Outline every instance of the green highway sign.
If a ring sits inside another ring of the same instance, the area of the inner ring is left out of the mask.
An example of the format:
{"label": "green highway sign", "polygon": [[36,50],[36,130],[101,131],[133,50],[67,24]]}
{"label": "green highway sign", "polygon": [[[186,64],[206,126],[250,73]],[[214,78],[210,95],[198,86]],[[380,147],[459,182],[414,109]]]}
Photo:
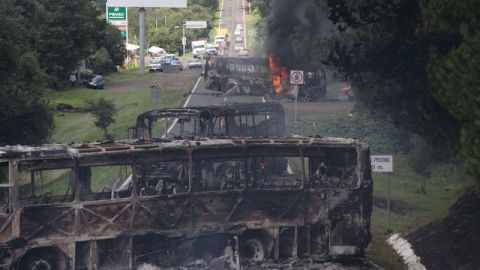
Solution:
{"label": "green highway sign", "polygon": [[128,34],[128,12],[127,7],[116,7],[108,6],[107,9],[107,21],[111,24],[118,28],[120,30],[122,37],[127,38]]}
{"label": "green highway sign", "polygon": [[125,7],[109,7],[111,6],[107,7],[107,20],[110,21],[115,20],[119,20],[126,21],[127,19],[127,8]]}

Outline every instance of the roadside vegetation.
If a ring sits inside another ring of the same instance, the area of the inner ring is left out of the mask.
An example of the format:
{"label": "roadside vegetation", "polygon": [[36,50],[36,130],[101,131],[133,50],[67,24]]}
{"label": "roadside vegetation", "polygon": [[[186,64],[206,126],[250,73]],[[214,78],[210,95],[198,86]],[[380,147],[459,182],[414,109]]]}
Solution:
{"label": "roadside vegetation", "polygon": [[[208,40],[211,30],[218,26],[218,17],[217,13],[219,5],[219,0],[189,0],[187,8],[176,9],[166,8],[147,8],[145,14],[146,33],[145,37],[146,41],[146,48],[153,46],[161,47],[170,53],[178,53],[180,56],[182,52],[182,26],[187,21],[207,21],[208,25],[208,29],[185,29],[185,36],[187,39],[186,49],[190,50],[192,41],[204,38]],[[134,9],[129,9],[128,17],[129,21],[129,43],[138,44],[138,31],[139,27],[138,10]]]}
{"label": "roadside vegetation", "polygon": [[[73,106],[75,110],[63,111],[54,110],[55,127],[50,140],[52,142],[61,143],[81,141],[92,141],[104,139],[104,133],[99,129],[95,127],[94,119],[87,109],[88,107],[87,101],[91,99],[104,98],[113,102],[119,110],[117,114],[114,118],[115,122],[108,127],[109,135],[116,139],[124,139],[128,137],[127,135],[128,128],[135,125],[136,116],[141,113],[149,110],[167,107],[176,107],[181,106],[184,99],[185,94],[191,90],[198,77],[194,74],[186,73],[177,81],[174,74],[147,74],[140,76],[136,70],[118,72],[109,77],[107,75],[107,85],[105,90],[94,90],[81,87],[77,87],[67,91],[49,91],[48,97],[50,101],[50,106],[53,110],[58,103],[65,103]],[[161,100],[160,104],[154,103],[151,98],[151,91],[149,87],[157,80],[162,85]]]}
{"label": "roadside vegetation", "polygon": [[[448,213],[450,207],[465,189],[475,184],[474,179],[464,173],[456,160],[449,160],[437,161],[429,156],[434,154],[420,138],[396,127],[391,123],[375,119],[368,115],[353,109],[354,103],[343,100],[338,101],[298,104],[298,122],[294,123],[294,102],[285,103],[288,133],[307,136],[317,135],[326,136],[353,137],[367,143],[371,146],[371,154],[394,154],[394,173],[390,175],[391,187],[391,226],[388,226],[387,209],[387,174],[373,173],[374,187],[374,204],[371,228],[373,236],[372,245],[367,256],[373,261],[386,269],[393,270],[401,270],[406,269],[401,259],[385,241],[393,231],[407,234],[416,230],[427,224],[444,218]],[[338,95],[337,89],[341,88],[341,84],[331,84],[327,95],[332,96]]]}

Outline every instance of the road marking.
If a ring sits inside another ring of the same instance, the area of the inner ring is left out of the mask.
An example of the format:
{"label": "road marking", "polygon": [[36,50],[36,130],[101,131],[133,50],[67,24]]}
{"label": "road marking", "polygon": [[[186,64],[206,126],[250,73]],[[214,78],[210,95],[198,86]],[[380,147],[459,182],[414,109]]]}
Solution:
{"label": "road marking", "polygon": [[221,28],[222,17],[223,11],[224,0],[221,1],[220,11],[220,15],[219,24],[218,28]]}
{"label": "road marking", "polygon": [[[190,94],[185,102],[183,106],[183,108],[186,108],[198,86],[201,79],[201,77],[199,77]],[[177,123],[178,122],[178,118],[175,118],[174,122],[173,122],[167,130],[167,131],[168,132],[161,137],[166,138],[166,135],[171,132]]]}
{"label": "road marking", "polygon": [[243,0],[243,18],[244,24],[243,22],[244,36],[244,48],[248,49],[247,46],[247,33],[246,16],[246,11],[245,0]]}

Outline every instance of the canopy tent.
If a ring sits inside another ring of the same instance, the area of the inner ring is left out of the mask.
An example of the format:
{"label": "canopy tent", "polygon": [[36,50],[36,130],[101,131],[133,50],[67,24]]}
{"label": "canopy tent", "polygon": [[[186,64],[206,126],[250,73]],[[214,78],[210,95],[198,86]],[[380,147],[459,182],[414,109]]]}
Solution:
{"label": "canopy tent", "polygon": [[138,45],[127,43],[126,46],[126,50],[129,51],[134,51],[140,48]]}
{"label": "canopy tent", "polygon": [[162,48],[155,46],[150,47],[147,51],[152,55],[164,55],[168,53]]}

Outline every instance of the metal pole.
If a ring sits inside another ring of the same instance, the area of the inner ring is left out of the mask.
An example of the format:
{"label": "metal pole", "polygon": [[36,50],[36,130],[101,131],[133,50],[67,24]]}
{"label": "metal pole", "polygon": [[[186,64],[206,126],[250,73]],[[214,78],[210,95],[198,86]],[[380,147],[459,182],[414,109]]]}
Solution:
{"label": "metal pole", "polygon": [[297,109],[298,93],[298,85],[294,85],[295,91],[295,101],[294,116],[294,121],[296,124],[297,120]]}
{"label": "metal pole", "polygon": [[185,24],[182,25],[183,32],[182,39],[183,51],[182,56],[185,57],[185,48],[186,44],[185,31]]}
{"label": "metal pole", "polygon": [[389,229],[391,225],[390,202],[390,173],[387,173],[387,208],[388,224]]}
{"label": "metal pole", "polygon": [[139,12],[139,34],[140,42],[139,40],[140,52],[140,74],[142,75],[144,74],[145,56],[145,9],[140,7]]}

